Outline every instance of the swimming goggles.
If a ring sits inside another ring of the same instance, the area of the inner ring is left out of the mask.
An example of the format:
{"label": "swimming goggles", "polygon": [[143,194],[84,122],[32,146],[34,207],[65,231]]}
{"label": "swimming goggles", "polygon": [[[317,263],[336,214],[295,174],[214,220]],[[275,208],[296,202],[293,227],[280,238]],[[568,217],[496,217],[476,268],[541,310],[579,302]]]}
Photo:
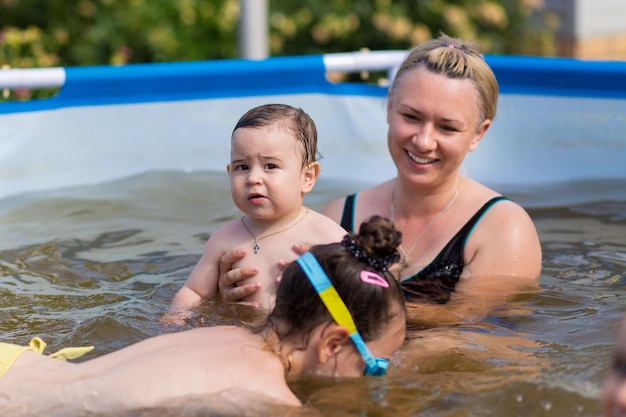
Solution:
{"label": "swimming goggles", "polygon": [[315,257],[312,253],[308,252],[297,259],[297,261],[318,294],[336,323],[347,328],[350,333],[350,337],[364,361],[366,365],[363,375],[381,376],[385,375],[388,367],[388,360],[383,358],[377,358],[372,355],[358,331],[351,314],[334,287],[328,277]]}

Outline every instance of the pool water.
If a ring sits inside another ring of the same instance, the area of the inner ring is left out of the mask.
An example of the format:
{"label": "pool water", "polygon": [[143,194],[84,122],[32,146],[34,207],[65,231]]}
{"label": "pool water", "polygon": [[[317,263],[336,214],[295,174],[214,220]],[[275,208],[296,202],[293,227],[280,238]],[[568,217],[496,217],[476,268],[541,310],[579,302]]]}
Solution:
{"label": "pool water", "polygon": [[[601,384],[609,365],[616,328],[626,310],[626,180],[613,180],[498,189],[527,208],[538,229],[544,254],[540,292],[521,295],[480,322],[428,329],[412,329],[405,345],[392,361],[392,369],[384,379],[364,378],[330,384],[326,381],[301,382],[292,387],[309,408],[291,414],[308,416],[313,408],[326,416],[599,416]],[[222,173],[151,172],[140,176],[93,186],[24,194],[0,199],[0,341],[24,344],[37,335],[48,341],[51,351],[64,346],[92,344],[97,348],[90,358],[169,330],[157,321],[198,260],[207,237],[224,222],[240,215],[231,200],[227,177]],[[321,180],[307,199],[307,205],[317,210],[333,199],[357,190],[365,185]],[[148,415],[285,415],[285,410],[244,410],[224,406],[213,413],[199,410],[184,402]],[[202,325],[243,320],[249,312],[242,307],[215,306],[196,321]]]}

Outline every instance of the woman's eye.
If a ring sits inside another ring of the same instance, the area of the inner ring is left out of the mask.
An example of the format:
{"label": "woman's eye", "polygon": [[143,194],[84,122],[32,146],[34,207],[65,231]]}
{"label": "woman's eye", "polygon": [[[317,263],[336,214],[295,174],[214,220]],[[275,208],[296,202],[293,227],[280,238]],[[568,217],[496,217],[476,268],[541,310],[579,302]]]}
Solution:
{"label": "woman's eye", "polygon": [[454,127],[446,125],[443,125],[439,128],[442,130],[446,132],[452,133],[457,132],[459,130]]}

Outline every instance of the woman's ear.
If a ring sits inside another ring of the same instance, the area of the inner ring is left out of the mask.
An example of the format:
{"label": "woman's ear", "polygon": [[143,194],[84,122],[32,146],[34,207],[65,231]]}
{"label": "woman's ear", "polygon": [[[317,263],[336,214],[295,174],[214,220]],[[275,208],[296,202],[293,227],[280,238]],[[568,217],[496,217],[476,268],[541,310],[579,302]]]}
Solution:
{"label": "woman's ear", "polygon": [[474,151],[477,147],[482,138],[489,128],[491,124],[491,120],[489,119],[484,120],[481,125],[475,134],[474,137],[470,143],[468,151]]}
{"label": "woman's ear", "polygon": [[318,346],[318,361],[320,364],[324,364],[330,359],[338,354],[346,343],[349,342],[350,336],[348,329],[335,323],[331,323],[325,327],[320,336],[320,340]]}
{"label": "woman's ear", "polygon": [[302,176],[301,192],[304,194],[309,193],[313,188],[320,174],[321,167],[318,161],[310,163],[303,171]]}

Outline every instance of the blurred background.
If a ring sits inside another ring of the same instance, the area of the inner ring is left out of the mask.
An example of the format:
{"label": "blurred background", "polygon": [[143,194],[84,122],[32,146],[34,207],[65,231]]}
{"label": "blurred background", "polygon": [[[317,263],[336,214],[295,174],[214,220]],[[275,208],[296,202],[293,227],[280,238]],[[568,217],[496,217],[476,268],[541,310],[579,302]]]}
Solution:
{"label": "blurred background", "polygon": [[[296,55],[369,50],[405,49],[444,32],[452,36],[476,41],[485,53],[571,57],[598,59],[626,59],[626,2],[611,0],[335,0],[118,0],[0,0],[0,65],[4,68],[20,68],[164,62],[237,58],[262,58],[266,56]],[[12,99],[29,98],[30,91],[16,91]]]}

